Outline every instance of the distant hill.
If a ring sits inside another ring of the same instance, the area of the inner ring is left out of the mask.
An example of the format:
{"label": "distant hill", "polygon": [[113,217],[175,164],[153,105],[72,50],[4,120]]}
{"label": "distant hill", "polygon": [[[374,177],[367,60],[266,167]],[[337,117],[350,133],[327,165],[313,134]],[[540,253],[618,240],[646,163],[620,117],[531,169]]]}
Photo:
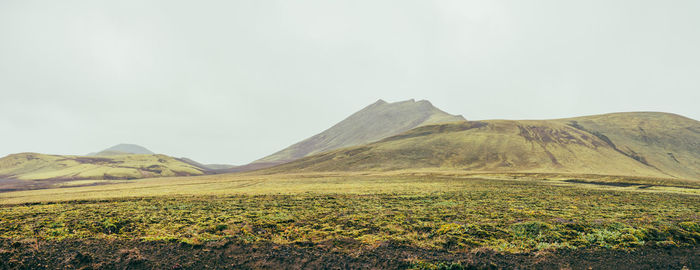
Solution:
{"label": "distant hill", "polygon": [[170,176],[188,176],[206,174],[206,169],[192,165],[175,158],[164,155],[144,154],[135,154],[104,156],[74,156],[52,155],[33,153],[19,153],[0,158],[0,178],[27,180],[68,180],[91,179],[129,179]]}
{"label": "distant hill", "polygon": [[204,170],[215,172],[213,171],[229,169],[237,166],[233,165],[221,164],[203,164],[188,158],[183,157],[181,158],[176,158],[181,161],[199,168],[206,169]]}
{"label": "distant hill", "polygon": [[420,168],[442,168],[478,171],[515,172],[560,172],[683,178],[700,179],[700,122],[673,114],[650,112],[619,113],[553,120],[531,120],[515,121],[507,120],[467,121],[418,127],[398,135],[389,137],[377,142],[320,153],[269,169],[276,172],[303,171],[390,170]]}
{"label": "distant hill", "polygon": [[141,146],[133,144],[119,144],[103,150],[95,153],[88,154],[88,156],[110,156],[114,155],[137,154],[155,154],[155,153]]}
{"label": "distant hill", "polygon": [[[142,146],[134,144],[119,144],[103,150],[99,152],[93,153],[88,154],[88,156],[112,156],[121,155],[144,154],[153,155],[155,153]],[[188,164],[198,168],[204,171],[212,171],[229,169],[237,166],[234,165],[218,164],[204,164],[200,163],[188,158],[183,157],[181,158],[174,158],[180,161]]]}
{"label": "distant hill", "polygon": [[307,156],[340,148],[370,143],[420,126],[441,123],[460,121],[466,120],[461,116],[448,114],[433,106],[430,102],[425,100],[418,101],[412,100],[390,103],[380,100],[355,113],[328,129],[316,135],[288,147],[271,155],[258,160],[250,164],[238,167],[238,170],[247,170],[264,168],[298,159]]}

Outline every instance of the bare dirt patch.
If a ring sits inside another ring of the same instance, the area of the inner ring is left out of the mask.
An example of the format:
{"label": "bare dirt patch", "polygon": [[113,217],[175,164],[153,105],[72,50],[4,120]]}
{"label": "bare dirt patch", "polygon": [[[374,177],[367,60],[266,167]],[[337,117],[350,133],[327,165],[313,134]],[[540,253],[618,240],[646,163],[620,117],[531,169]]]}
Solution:
{"label": "bare dirt patch", "polygon": [[446,269],[613,269],[698,269],[700,265],[700,247],[643,247],[633,251],[599,249],[577,250],[561,250],[550,253],[543,252],[511,254],[482,249],[468,252],[451,252],[440,250],[429,250],[388,242],[371,249],[347,250],[338,247],[360,247],[352,240],[314,245],[293,244],[285,245],[266,243],[247,244],[236,240],[223,240],[194,245],[177,242],[122,240],[67,240],[47,242],[19,241],[0,239],[0,269],[41,269],[45,268],[66,269],[272,269],[404,269],[425,266],[440,266]]}

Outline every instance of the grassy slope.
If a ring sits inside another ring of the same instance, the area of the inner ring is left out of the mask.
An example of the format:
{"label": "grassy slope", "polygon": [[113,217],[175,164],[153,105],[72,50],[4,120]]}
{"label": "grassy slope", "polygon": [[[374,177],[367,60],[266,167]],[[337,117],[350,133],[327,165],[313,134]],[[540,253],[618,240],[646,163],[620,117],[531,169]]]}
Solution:
{"label": "grassy slope", "polygon": [[411,100],[400,102],[390,103],[380,100],[345,119],[327,130],[323,132],[255,162],[254,164],[272,163],[277,164],[293,160],[313,154],[340,148],[368,143],[403,132],[418,126],[439,123],[459,121],[464,121],[463,117],[448,114],[434,107],[427,101],[417,101]]}
{"label": "grassy slope", "polygon": [[700,122],[674,114],[647,112],[640,112],[636,113],[616,113],[559,120],[583,130],[606,136],[614,144],[617,151],[661,171],[670,176],[700,179]]}
{"label": "grassy slope", "polygon": [[528,172],[554,172],[684,178],[700,179],[700,122],[675,115],[660,113],[623,113],[558,120],[522,121],[497,120],[450,123],[420,127],[375,143],[354,147],[346,148],[315,155],[269,169],[270,172],[300,171],[389,170],[416,168],[431,168],[460,169],[473,171]]}
{"label": "grassy slope", "polygon": [[0,159],[0,174],[5,178],[12,178],[24,180],[67,180],[90,179],[133,179],[137,178],[188,175],[199,175],[203,174],[201,169],[165,155],[120,155],[105,157],[92,157],[51,155],[32,153],[22,153],[8,156]]}

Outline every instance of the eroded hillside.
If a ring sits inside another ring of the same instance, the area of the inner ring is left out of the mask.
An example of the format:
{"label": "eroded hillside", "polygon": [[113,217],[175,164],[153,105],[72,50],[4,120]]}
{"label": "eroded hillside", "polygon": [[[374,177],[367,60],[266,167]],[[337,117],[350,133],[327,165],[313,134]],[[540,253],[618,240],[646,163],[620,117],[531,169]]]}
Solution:
{"label": "eroded hillside", "polygon": [[568,119],[511,121],[507,120],[471,121],[424,126],[366,145],[341,149],[312,156],[273,168],[272,171],[392,170],[414,168],[444,168],[476,171],[533,172],[560,172],[683,178],[700,179],[700,122],[672,114],[656,113],[621,113]]}

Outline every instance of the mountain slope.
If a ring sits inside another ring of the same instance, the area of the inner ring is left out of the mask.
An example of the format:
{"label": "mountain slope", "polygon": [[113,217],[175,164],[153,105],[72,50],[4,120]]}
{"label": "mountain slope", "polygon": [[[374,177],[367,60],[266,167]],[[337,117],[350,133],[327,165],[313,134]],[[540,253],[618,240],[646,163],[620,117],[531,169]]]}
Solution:
{"label": "mountain slope", "polygon": [[439,123],[461,121],[466,120],[461,116],[450,115],[436,108],[429,102],[424,100],[418,101],[410,100],[392,103],[388,103],[382,100],[378,101],[353,114],[330,128],[318,134],[264,158],[258,160],[246,166],[253,168],[259,168],[284,163],[310,155],[344,147],[364,144],[379,140],[411,129],[420,126]]}
{"label": "mountain slope", "polygon": [[566,119],[561,120],[569,125],[593,134],[609,141],[614,149],[622,154],[674,177],[691,176],[700,180],[700,122],[695,120],[674,114],[650,112],[638,112],[634,113],[615,113]]}
{"label": "mountain slope", "polygon": [[49,155],[33,153],[19,153],[0,158],[0,178],[5,178],[25,180],[67,180],[90,179],[128,179],[169,176],[199,175],[204,174],[205,170],[165,155],[119,155],[106,157]]}
{"label": "mountain slope", "polygon": [[149,154],[151,155],[155,153],[141,146],[133,144],[119,144],[108,148],[96,153],[91,153],[87,156],[110,156],[114,155],[137,154]]}
{"label": "mountain slope", "polygon": [[178,160],[206,171],[214,172],[218,170],[224,170],[232,168],[237,166],[233,165],[221,164],[203,164],[201,163],[185,157],[180,157],[182,158],[175,158]]}
{"label": "mountain slope", "polygon": [[672,114],[656,113],[621,113],[568,119],[512,121],[507,120],[469,121],[418,127],[407,132],[365,145],[340,149],[315,155],[275,167],[269,171],[390,170],[414,168],[438,168],[461,169],[474,171],[583,173],[700,179],[700,122]]}

